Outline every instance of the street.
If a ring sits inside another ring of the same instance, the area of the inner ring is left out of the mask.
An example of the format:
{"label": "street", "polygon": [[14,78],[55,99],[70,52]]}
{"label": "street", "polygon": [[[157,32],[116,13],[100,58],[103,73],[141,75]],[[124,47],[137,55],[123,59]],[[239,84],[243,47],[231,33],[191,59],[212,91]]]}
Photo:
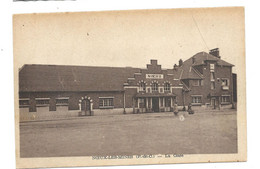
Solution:
{"label": "street", "polygon": [[208,110],[210,112],[198,113],[189,116],[186,112],[180,112],[178,116],[175,116],[170,112],[120,115],[98,116],[91,116],[60,120],[31,122],[20,123],[20,151],[21,157],[54,157],[77,156],[116,155],[131,155],[154,154],[202,154],[237,153],[237,133],[236,110],[216,111],[212,112]]}

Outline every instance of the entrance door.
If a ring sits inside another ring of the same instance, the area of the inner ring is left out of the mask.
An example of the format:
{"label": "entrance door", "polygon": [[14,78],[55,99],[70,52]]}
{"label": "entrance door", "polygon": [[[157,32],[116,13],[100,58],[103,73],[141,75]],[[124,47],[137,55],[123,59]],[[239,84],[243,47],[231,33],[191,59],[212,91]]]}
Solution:
{"label": "entrance door", "polygon": [[216,108],[216,98],[211,98],[211,105],[215,110]]}
{"label": "entrance door", "polygon": [[159,98],[152,98],[152,108],[154,112],[159,112]]}
{"label": "entrance door", "polygon": [[87,99],[83,99],[81,103],[82,116],[83,115],[91,115],[90,112],[91,114],[90,109],[90,101]]}

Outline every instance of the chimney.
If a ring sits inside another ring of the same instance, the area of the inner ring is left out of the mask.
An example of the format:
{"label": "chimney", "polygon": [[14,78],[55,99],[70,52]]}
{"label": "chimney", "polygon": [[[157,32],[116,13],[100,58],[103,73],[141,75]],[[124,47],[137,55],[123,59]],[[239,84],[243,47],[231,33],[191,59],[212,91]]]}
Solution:
{"label": "chimney", "polygon": [[181,58],[179,61],[179,66],[180,68],[183,64],[183,60]]}
{"label": "chimney", "polygon": [[174,68],[172,69],[177,70],[178,68],[177,64],[174,64]]}
{"label": "chimney", "polygon": [[150,59],[152,60],[150,60],[151,64],[152,65],[157,65],[157,60]]}
{"label": "chimney", "polygon": [[209,54],[210,54],[218,58],[220,58],[219,52],[219,48],[213,48],[215,49],[211,49],[209,52]]}

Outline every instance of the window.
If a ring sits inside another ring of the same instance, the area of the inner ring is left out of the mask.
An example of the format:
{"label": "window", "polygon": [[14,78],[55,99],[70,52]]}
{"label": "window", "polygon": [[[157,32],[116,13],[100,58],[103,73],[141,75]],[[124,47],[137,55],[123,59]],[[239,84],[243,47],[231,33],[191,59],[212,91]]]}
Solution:
{"label": "window", "polygon": [[210,70],[214,70],[214,66],[216,66],[214,64],[210,64]]}
{"label": "window", "polygon": [[199,80],[194,80],[192,81],[193,83],[192,82],[193,86],[199,86],[200,84]]}
{"label": "window", "polygon": [[200,80],[200,85],[203,86],[204,84],[204,80]]}
{"label": "window", "polygon": [[229,86],[229,79],[222,79],[222,84],[221,82],[222,86]]}
{"label": "window", "polygon": [[215,82],[211,82],[211,88],[212,90],[215,89]]}
{"label": "window", "polygon": [[221,102],[224,103],[230,103],[230,96],[222,96],[221,98]]}
{"label": "window", "polygon": [[48,106],[49,104],[49,102],[50,98],[37,98],[35,99],[36,101],[36,106]]}
{"label": "window", "polygon": [[19,107],[29,107],[29,98],[20,98],[19,101]]}
{"label": "window", "polygon": [[164,106],[163,103],[164,105],[163,100],[164,98],[159,98],[161,108],[162,107],[164,107]]}
{"label": "window", "polygon": [[192,103],[199,104],[203,103],[202,102],[202,99],[201,98],[202,96],[192,96]]}
{"label": "window", "polygon": [[139,98],[139,108],[145,108],[145,102],[144,98]]}
{"label": "window", "polygon": [[68,106],[68,104],[69,98],[67,97],[62,97],[60,98],[56,98],[56,105]]}
{"label": "window", "polygon": [[165,99],[165,107],[170,107],[171,105],[171,98],[167,97]]}
{"label": "window", "polygon": [[215,73],[214,72],[210,72],[210,77],[211,81],[214,81],[215,79]]}
{"label": "window", "polygon": [[163,88],[159,88],[159,92],[162,93],[163,93]]}
{"label": "window", "polygon": [[192,83],[193,86],[203,86],[203,82],[204,84],[203,80],[193,80]]}
{"label": "window", "polygon": [[146,89],[146,84],[143,82],[140,83],[139,91],[145,91]]}
{"label": "window", "polygon": [[99,98],[99,108],[113,108],[114,104],[113,102],[113,98]]}
{"label": "window", "polygon": [[152,83],[152,91],[158,91],[158,84],[156,83]]}
{"label": "window", "polygon": [[164,86],[164,91],[170,91],[170,84],[169,83],[165,83]]}

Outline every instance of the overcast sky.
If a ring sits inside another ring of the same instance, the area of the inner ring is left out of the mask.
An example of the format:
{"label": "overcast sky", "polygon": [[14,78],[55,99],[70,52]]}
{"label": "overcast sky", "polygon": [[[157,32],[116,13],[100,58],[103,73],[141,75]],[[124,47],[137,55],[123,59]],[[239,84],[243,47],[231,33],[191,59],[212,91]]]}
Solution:
{"label": "overcast sky", "polygon": [[15,66],[20,67],[25,64],[47,64],[70,65],[99,66],[116,66],[123,67],[127,66],[144,68],[151,59],[157,59],[159,64],[164,68],[170,68],[181,59],[185,60],[197,53],[203,51],[208,52],[209,49],[218,47],[222,58],[226,61],[237,66],[242,61],[244,54],[244,21],[242,8],[214,8],[216,9],[170,10],[159,10],[100,12],[49,14],[34,14],[16,15],[14,18],[14,56]]}

